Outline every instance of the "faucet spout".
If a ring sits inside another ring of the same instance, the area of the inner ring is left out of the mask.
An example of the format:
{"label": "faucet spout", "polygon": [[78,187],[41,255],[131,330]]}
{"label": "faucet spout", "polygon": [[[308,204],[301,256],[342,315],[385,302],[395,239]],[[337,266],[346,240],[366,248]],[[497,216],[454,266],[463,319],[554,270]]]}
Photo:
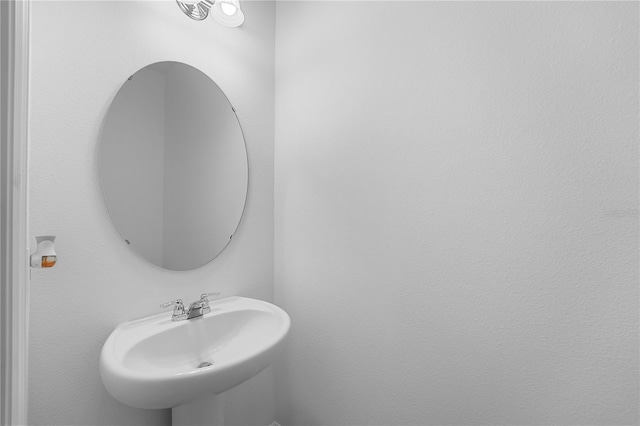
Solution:
{"label": "faucet spout", "polygon": [[208,297],[216,297],[220,295],[220,293],[203,293],[200,299],[190,304],[190,305],[186,313],[186,319],[191,319],[203,316],[212,311],[209,305],[209,301]]}
{"label": "faucet spout", "polygon": [[201,300],[191,303],[187,311],[187,318],[185,319],[191,319],[195,318],[200,317],[209,312],[210,312],[210,308],[208,306],[204,306]]}

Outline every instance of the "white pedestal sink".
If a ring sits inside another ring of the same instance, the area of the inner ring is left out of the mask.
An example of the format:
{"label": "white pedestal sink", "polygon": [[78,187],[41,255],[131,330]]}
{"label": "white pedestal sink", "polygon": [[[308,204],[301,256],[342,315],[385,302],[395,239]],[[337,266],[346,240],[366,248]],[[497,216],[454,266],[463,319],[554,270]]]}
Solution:
{"label": "white pedestal sink", "polygon": [[290,318],[282,309],[267,302],[241,297],[231,297],[210,302],[211,312],[199,318],[172,322],[170,313],[164,313],[121,324],[113,331],[103,346],[100,359],[100,372],[104,385],[112,396],[123,403],[137,408],[154,409],[172,408],[173,425],[224,425],[224,392],[256,375],[272,363],[276,358],[290,327]]}

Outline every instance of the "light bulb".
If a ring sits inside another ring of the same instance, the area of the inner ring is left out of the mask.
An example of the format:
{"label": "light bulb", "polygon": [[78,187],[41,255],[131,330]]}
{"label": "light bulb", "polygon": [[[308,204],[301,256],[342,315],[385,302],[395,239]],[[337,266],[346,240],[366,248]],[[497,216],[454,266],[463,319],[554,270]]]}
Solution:
{"label": "light bulb", "polygon": [[217,22],[224,26],[231,27],[239,27],[244,21],[244,15],[240,6],[239,0],[217,0],[211,10],[211,14]]}
{"label": "light bulb", "polygon": [[233,16],[237,11],[237,7],[234,5],[226,2],[222,2],[220,7],[221,7],[223,13],[224,13],[228,16]]}

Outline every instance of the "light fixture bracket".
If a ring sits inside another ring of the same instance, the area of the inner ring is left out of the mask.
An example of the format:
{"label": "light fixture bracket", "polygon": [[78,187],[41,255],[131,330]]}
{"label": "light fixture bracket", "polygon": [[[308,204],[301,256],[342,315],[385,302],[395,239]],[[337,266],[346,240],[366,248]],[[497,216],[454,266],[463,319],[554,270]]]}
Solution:
{"label": "light fixture bracket", "polygon": [[176,0],[176,2],[185,15],[192,19],[197,21],[201,21],[207,18],[212,7],[214,2],[207,0],[203,0],[193,4],[183,2],[179,0]]}

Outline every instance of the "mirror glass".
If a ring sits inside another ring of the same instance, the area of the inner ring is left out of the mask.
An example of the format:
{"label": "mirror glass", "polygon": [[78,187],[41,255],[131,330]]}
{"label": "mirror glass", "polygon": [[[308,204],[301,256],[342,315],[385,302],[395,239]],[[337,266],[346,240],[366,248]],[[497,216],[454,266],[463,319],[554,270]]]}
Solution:
{"label": "mirror glass", "polygon": [[144,67],[125,81],[113,101],[106,116],[99,146],[99,173],[107,208],[117,229],[133,250],[154,264],[166,269],[183,271],[200,267],[214,259],[229,243],[240,221],[245,204],[248,182],[247,155],[242,131],[234,110],[222,90],[206,75],[194,67],[178,62],[161,62]]}

